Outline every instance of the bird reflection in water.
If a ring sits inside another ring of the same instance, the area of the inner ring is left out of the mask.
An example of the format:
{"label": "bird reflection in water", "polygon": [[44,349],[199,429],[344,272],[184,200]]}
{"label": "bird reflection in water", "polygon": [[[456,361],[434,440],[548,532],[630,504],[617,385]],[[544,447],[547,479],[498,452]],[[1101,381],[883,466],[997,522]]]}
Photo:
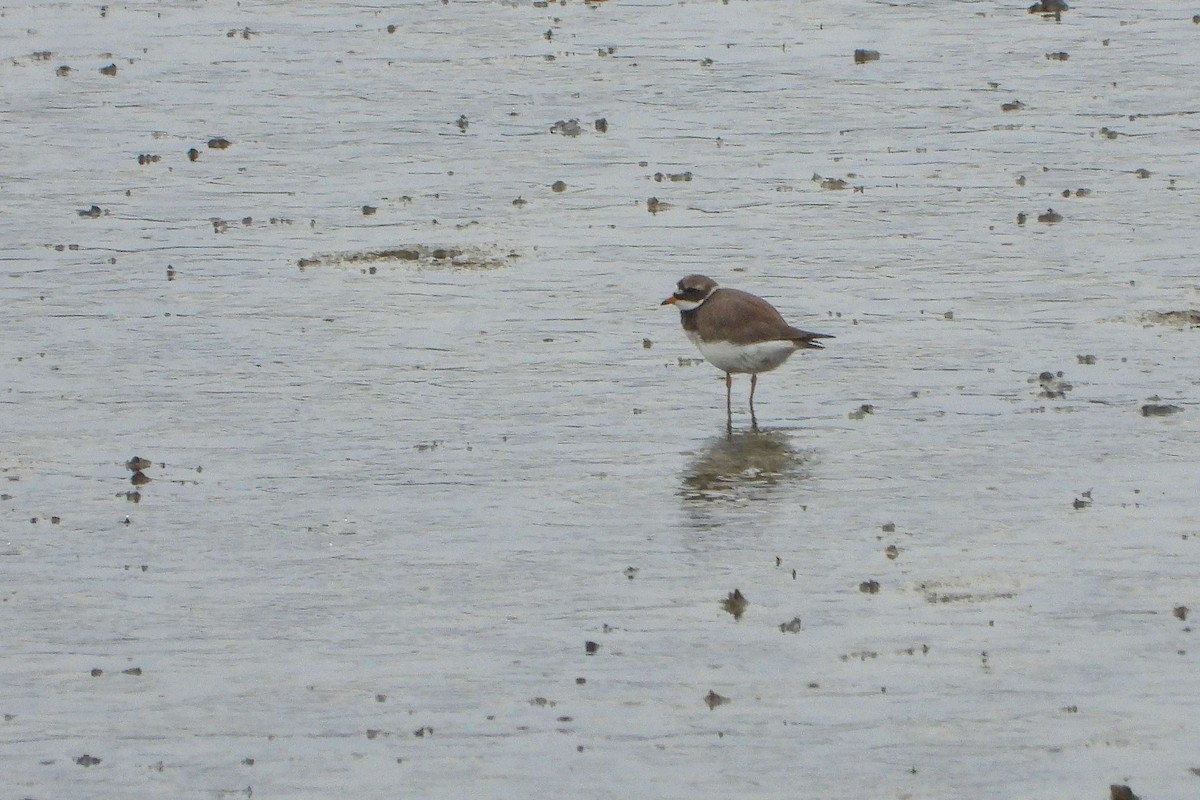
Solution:
{"label": "bird reflection in water", "polygon": [[794,448],[786,432],[781,430],[751,430],[715,437],[696,456],[684,472],[681,493],[689,499],[703,500],[738,499],[751,490],[769,488],[784,480],[804,477],[806,473],[807,454]]}

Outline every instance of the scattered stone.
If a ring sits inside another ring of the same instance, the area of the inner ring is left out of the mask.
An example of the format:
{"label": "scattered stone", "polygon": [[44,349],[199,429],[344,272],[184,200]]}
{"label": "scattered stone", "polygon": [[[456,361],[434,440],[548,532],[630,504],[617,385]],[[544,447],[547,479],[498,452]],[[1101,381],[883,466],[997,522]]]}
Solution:
{"label": "scattered stone", "polygon": [[896,531],[896,526],[894,522],[884,523],[881,527],[881,531],[891,533]]}
{"label": "scattered stone", "polygon": [[637,567],[630,566],[625,569],[623,574],[628,578],[626,579],[632,580],[635,578],[639,571]]}
{"label": "scattered stone", "polygon": [[90,675],[93,677],[99,677],[103,675],[103,670],[100,668],[94,668],[90,670]]}
{"label": "scattered stone", "polygon": [[414,736],[419,737],[424,737],[428,735],[432,735],[434,731],[432,727],[428,726],[422,726],[414,731]]}
{"label": "scattered stone", "polygon": [[1181,621],[1186,621],[1188,615],[1190,610],[1187,606],[1179,605],[1174,608],[1173,611],[1174,616]]}
{"label": "scattered stone", "polygon": [[593,655],[597,653],[600,647],[598,643],[594,641],[589,640],[585,642],[585,653],[588,655]]}
{"label": "scattered stone", "polygon": [[512,201],[512,205],[519,208],[526,206],[528,201],[519,196]]}
{"label": "scattered stone", "polygon": [[651,197],[646,200],[647,210],[652,214],[656,214],[662,211],[668,210],[672,207],[671,204],[664,201],[660,201],[657,197]]}
{"label": "scattered stone", "polygon": [[1006,112],[1022,110],[1026,107],[1024,103],[1018,100],[1013,100],[1013,101],[1001,104],[1001,110]]}
{"label": "scattered stone", "polygon": [[1122,785],[1114,784],[1110,786],[1110,800],[1139,800],[1137,796],[1128,785]]}
{"label": "scattered stone", "polygon": [[200,156],[200,152],[195,148],[191,148],[187,151],[187,155],[190,161],[194,162],[198,160]]}
{"label": "scattered stone", "polygon": [[556,180],[551,186],[552,191],[559,193],[566,191],[567,185],[564,181],[560,180]]}
{"label": "scattered stone", "polygon": [[100,67],[99,72],[107,76],[116,76],[118,72],[118,67],[113,63],[109,65],[101,68]]}
{"label": "scattered stone", "polygon": [[733,616],[735,620],[740,620],[744,614],[748,605],[748,601],[740,591],[739,589],[734,589],[721,603],[721,607],[728,613]]}
{"label": "scattered stone", "polygon": [[802,629],[802,623],[801,618],[798,616],[789,621],[779,625],[780,631],[786,633],[799,633]]}
{"label": "scattered stone", "polygon": [[78,210],[77,215],[83,218],[97,218],[107,213],[97,205],[92,204],[88,209]]}
{"label": "scattered stone", "polygon": [[1037,221],[1042,223],[1053,224],[1064,221],[1062,215],[1056,212],[1051,208],[1044,213],[1037,216]]}
{"label": "scattered stone", "polygon": [[1024,225],[1027,219],[1027,215],[1023,212],[1019,212],[1017,216],[1017,225]]}
{"label": "scattered stone", "polygon": [[704,701],[708,707],[712,710],[719,706],[731,702],[730,698],[719,695],[715,691],[712,690],[704,697]]}
{"label": "scattered stone", "polygon": [[578,119],[573,119],[567,121],[559,120],[551,126],[550,131],[553,134],[558,134],[570,137],[577,137],[583,131]]}
{"label": "scattered stone", "polygon": [[75,759],[75,763],[81,766],[88,767],[101,763],[102,759],[86,754],[85,754]]}
{"label": "scattered stone", "polygon": [[232,145],[231,141],[222,137],[211,138],[207,143],[207,147],[210,149],[215,149],[222,150],[226,149]]}
{"label": "scattered stone", "polygon": [[1056,51],[1058,52],[1046,53],[1045,56],[1048,60],[1054,60],[1065,61],[1069,59],[1069,54],[1064,51]]}
{"label": "scattered stone", "polygon": [[1115,139],[1120,135],[1117,131],[1110,129],[1106,127],[1102,127],[1099,132],[1101,136],[1110,140]]}
{"label": "scattered stone", "polygon": [[128,669],[122,670],[122,674],[133,676],[141,676],[143,672],[142,668],[138,667],[133,667]]}
{"label": "scattered stone", "polygon": [[65,65],[60,65],[55,72],[56,76],[61,77],[65,77],[69,76],[72,70],[71,66]]}
{"label": "scattered stone", "polygon": [[1061,13],[1070,9],[1065,0],[1039,0],[1029,7],[1029,13],[1034,14],[1040,14],[1046,17],[1053,17],[1057,19],[1061,18]]}
{"label": "scattered stone", "polygon": [[1077,355],[1077,362],[1082,365],[1095,365],[1097,360],[1095,355],[1089,354],[1084,355]]}
{"label": "scattered stone", "polygon": [[461,132],[466,132],[469,126],[469,121],[465,114],[457,118],[455,125],[459,128]]}
{"label": "scattered stone", "polygon": [[398,28],[395,24],[390,24],[386,26],[386,30],[388,34],[394,34]]}
{"label": "scattered stone", "polygon": [[885,553],[886,557],[890,560],[894,560],[898,557],[899,553],[899,549],[894,545],[888,545],[885,549]]}
{"label": "scattered stone", "polygon": [[656,182],[670,181],[673,182],[688,182],[692,181],[693,175],[689,170],[681,173],[667,173],[657,172],[653,177]]}
{"label": "scattered stone", "polygon": [[877,61],[881,58],[879,51],[867,49],[855,49],[853,56],[854,64],[864,64],[870,62]]}
{"label": "scattered stone", "polygon": [[138,472],[150,468],[153,463],[149,460],[135,455],[125,463],[125,468],[132,472]]}
{"label": "scattered stone", "polygon": [[848,418],[855,421],[862,420],[868,415],[873,414],[875,407],[869,404],[862,404],[859,408],[848,413]]}
{"label": "scattered stone", "polygon": [[144,165],[161,162],[161,156],[149,154],[138,154],[137,160],[139,165]]}
{"label": "scattered stone", "polygon": [[860,592],[870,594],[877,594],[880,589],[880,585],[878,581],[874,580],[868,580],[859,584],[859,588]]}
{"label": "scattered stone", "polygon": [[596,132],[603,134],[608,132],[608,122],[606,118],[599,118],[595,120],[594,125]]}
{"label": "scattered stone", "polygon": [[[848,181],[840,178],[827,178],[818,180],[820,188],[828,190],[843,190],[849,187]],[[818,176],[814,176],[814,180],[820,177]]]}
{"label": "scattered stone", "polygon": [[368,205],[363,205],[361,208],[361,212],[364,216],[368,216],[373,215],[377,212],[377,207],[372,206]]}
{"label": "scattered stone", "polygon": [[1181,407],[1170,404],[1148,403],[1141,406],[1141,413],[1143,417],[1160,416],[1166,416],[1177,413],[1183,410]]}
{"label": "scattered stone", "polygon": [[1075,498],[1072,505],[1075,510],[1080,510],[1091,506],[1093,502],[1092,494],[1092,490],[1089,490],[1082,492],[1080,497]]}
{"label": "scattered stone", "polygon": [[135,471],[130,478],[132,484],[136,486],[144,485],[152,481],[150,478],[140,471]]}
{"label": "scattered stone", "polygon": [[648,338],[643,338],[642,345],[644,349],[651,349],[653,342]]}
{"label": "scattered stone", "polygon": [[1134,174],[1137,178],[1141,179],[1145,179],[1150,177],[1152,173],[1148,169],[1140,168],[1135,170]]}

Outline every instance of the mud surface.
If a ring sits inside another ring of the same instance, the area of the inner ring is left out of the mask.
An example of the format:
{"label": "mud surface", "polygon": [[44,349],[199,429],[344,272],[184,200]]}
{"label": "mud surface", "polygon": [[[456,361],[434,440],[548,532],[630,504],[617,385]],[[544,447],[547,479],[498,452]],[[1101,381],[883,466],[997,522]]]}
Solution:
{"label": "mud surface", "polygon": [[[1173,4],[1091,2],[1043,16],[1022,4],[792,2],[403,2],[384,9],[341,3],[165,3],[99,6],[70,1],[1,5],[0,385],[5,446],[0,454],[0,773],[6,796],[99,798],[366,797],[945,798],[1098,797],[1121,785],[1150,800],[1200,793],[1198,650],[1186,609],[1200,607],[1200,367],[1196,24]],[[701,362],[660,300],[694,271],[770,298],[791,323],[838,337],[760,379],[752,434],[744,376],[734,386],[734,435],[725,436],[723,375]]]}

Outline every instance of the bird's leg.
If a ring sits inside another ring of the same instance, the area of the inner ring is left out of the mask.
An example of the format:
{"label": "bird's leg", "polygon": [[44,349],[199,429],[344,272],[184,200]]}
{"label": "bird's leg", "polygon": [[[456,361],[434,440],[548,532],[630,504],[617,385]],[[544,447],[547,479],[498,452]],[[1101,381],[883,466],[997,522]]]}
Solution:
{"label": "bird's leg", "polygon": [[731,399],[732,377],[731,373],[726,372],[727,401],[727,432],[732,432],[732,412]]}
{"label": "bird's leg", "polygon": [[752,421],[752,429],[757,430],[758,427],[753,402],[757,379],[757,374],[752,374],[751,379],[751,384],[749,404]]}

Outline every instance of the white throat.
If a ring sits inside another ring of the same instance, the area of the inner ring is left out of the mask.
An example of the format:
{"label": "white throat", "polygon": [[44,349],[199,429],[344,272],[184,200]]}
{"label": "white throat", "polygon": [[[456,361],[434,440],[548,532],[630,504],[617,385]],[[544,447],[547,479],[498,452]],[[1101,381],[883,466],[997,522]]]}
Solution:
{"label": "white throat", "polygon": [[701,306],[719,287],[713,287],[704,298],[697,302],[676,298],[674,305],[680,310],[684,312],[692,311]]}

